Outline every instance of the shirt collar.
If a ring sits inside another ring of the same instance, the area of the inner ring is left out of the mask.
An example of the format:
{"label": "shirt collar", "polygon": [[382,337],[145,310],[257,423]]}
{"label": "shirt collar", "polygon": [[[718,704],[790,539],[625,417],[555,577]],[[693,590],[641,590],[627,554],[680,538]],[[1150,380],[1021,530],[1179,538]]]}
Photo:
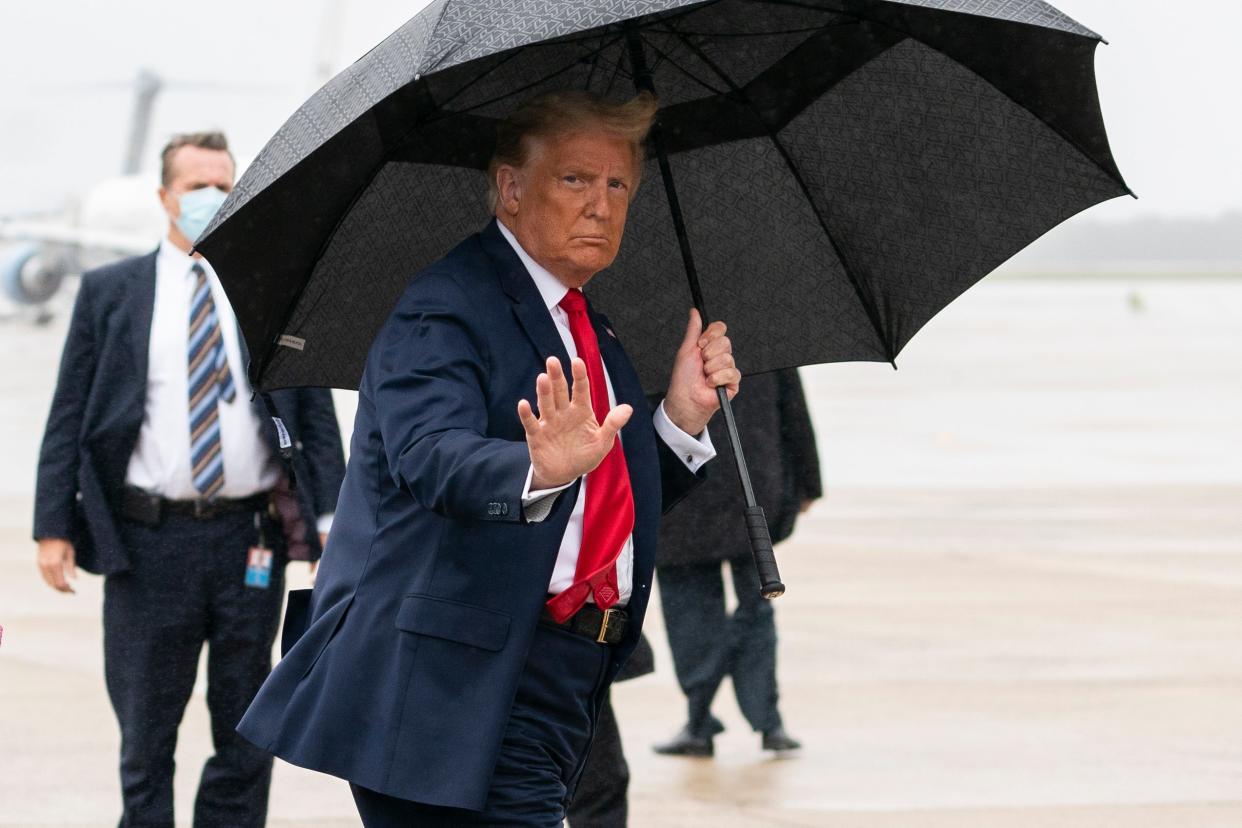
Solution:
{"label": "shirt collar", "polygon": [[545,268],[540,265],[523,249],[509,229],[497,219],[497,226],[501,234],[511,246],[520,259],[537,287],[546,306],[550,310],[558,306],[561,300],[567,294],[569,289]]}
{"label": "shirt collar", "polygon": [[209,278],[215,273],[206,259],[196,259],[176,247],[166,236],[161,239],[157,254],[157,268],[168,273],[183,276],[189,274],[192,265],[196,262],[202,265]]}

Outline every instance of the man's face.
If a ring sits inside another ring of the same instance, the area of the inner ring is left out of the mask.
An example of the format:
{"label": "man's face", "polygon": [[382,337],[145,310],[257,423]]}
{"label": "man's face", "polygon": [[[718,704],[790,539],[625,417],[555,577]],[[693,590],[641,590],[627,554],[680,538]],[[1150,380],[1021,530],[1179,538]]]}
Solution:
{"label": "man's face", "polygon": [[580,287],[615,259],[621,242],[630,198],[636,182],[632,144],[626,140],[604,132],[584,131],[535,142],[523,168],[502,167],[498,172],[500,195],[499,215],[514,234],[522,248],[568,287]]}
{"label": "man's face", "polygon": [[179,198],[188,191],[215,186],[226,193],[232,191],[235,169],[227,151],[206,149],[188,145],[177,148],[171,160],[172,177],[167,186],[161,187],[159,193],[161,203],[171,222],[175,222],[180,215]]}

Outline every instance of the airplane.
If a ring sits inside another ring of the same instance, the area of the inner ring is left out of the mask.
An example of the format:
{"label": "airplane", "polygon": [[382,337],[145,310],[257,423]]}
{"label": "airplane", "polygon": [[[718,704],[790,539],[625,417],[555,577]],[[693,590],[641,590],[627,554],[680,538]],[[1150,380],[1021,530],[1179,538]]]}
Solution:
{"label": "airplane", "polygon": [[[119,258],[146,253],[155,248],[168,222],[154,194],[160,185],[156,173],[143,171],[153,111],[157,97],[167,86],[248,92],[273,89],[261,84],[250,84],[242,88],[216,83],[168,83],[150,69],[139,69],[134,85],[134,98],[124,159],[119,174],[93,185],[64,213],[0,218],[0,293],[19,309],[19,315],[31,314],[36,324],[45,324],[52,320],[51,302],[70,277]],[[309,92],[327,82],[339,69],[345,0],[327,0],[322,12]],[[244,170],[249,159],[237,158],[237,171]]]}
{"label": "airplane", "polygon": [[52,317],[46,305],[61,287],[67,276],[121,257],[148,252],[156,245],[167,220],[153,195],[158,186],[152,175],[141,173],[154,103],[164,84],[155,73],[145,69],[138,72],[126,154],[120,175],[102,181],[89,189],[66,214],[0,219],[0,242],[8,243],[0,253],[0,289],[15,305],[35,308],[37,322],[46,323]]}

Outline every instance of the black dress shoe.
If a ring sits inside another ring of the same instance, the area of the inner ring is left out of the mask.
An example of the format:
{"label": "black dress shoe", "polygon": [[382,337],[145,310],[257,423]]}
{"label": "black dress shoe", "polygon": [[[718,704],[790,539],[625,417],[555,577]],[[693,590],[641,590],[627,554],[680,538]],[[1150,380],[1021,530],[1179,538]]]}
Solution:
{"label": "black dress shoe", "polygon": [[797,751],[802,747],[801,743],[789,736],[781,725],[763,732],[762,739],[762,749],[777,752]]}
{"label": "black dress shoe", "polygon": [[670,741],[653,746],[653,750],[658,754],[674,756],[699,757],[711,757],[714,753],[713,740],[711,736],[700,736],[693,734],[687,725],[674,737]]}

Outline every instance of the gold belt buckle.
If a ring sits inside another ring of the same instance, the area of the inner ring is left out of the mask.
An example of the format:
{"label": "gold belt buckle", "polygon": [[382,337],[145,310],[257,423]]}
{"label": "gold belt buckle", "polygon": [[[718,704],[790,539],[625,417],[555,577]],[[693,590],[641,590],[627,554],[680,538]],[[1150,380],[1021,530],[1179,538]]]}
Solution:
{"label": "gold belt buckle", "polygon": [[597,639],[597,643],[606,643],[606,636],[612,615],[616,611],[610,608],[603,610],[603,617]]}

